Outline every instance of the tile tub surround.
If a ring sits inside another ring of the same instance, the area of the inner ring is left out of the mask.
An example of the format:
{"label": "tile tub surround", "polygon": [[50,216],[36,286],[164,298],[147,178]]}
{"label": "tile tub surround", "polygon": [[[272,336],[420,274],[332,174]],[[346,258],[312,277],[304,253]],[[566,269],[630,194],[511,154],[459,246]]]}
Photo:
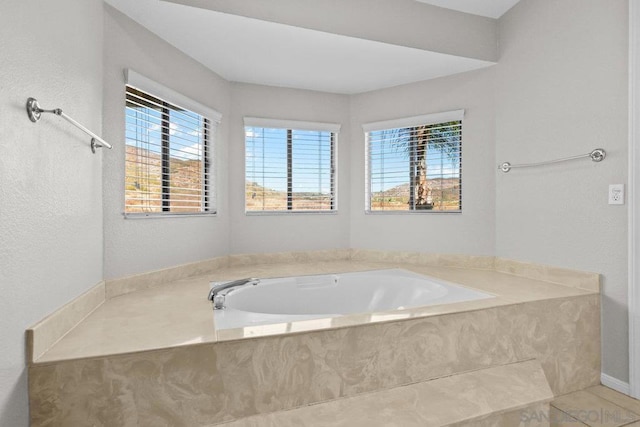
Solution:
{"label": "tile tub surround", "polygon": [[150,272],[116,279],[108,280],[106,292],[107,299],[171,282],[209,273],[214,273],[221,269],[228,267],[237,267],[270,264],[341,261],[350,259],[350,249],[337,249],[335,250],[306,251],[259,254],[229,255]]}
{"label": "tile tub surround", "polygon": [[[369,253],[370,261],[362,261],[364,253],[337,251],[325,252],[316,259],[308,253],[228,258],[198,277],[185,265],[163,277],[162,271],[138,277],[141,283],[121,281],[117,285],[127,291],[106,301],[29,366],[30,402],[34,425],[73,425],[91,420],[102,426],[99,417],[106,416],[110,425],[128,425],[122,420],[160,420],[157,425],[176,424],[201,419],[229,420],[417,382],[462,372],[534,358],[540,361],[554,394],[562,394],[599,383],[600,367],[599,292],[592,290],[560,285],[524,277],[526,267],[509,275],[487,267],[495,264],[481,257],[453,265],[464,258],[400,253]],[[383,313],[350,315],[316,322],[305,321],[273,326],[216,331],[210,304],[206,299],[210,281],[230,280],[248,276],[269,277],[369,270],[400,267],[497,295],[491,299]],[[561,278],[591,278],[591,284],[598,282],[598,275],[579,273],[574,277],[562,270]]]}
{"label": "tile tub surround", "polygon": [[200,262],[186,264],[174,267],[122,278],[110,280],[106,282],[106,298],[110,299],[117,296],[145,289],[151,288],[158,285],[182,279],[214,272],[229,265],[228,256],[224,256]]}
{"label": "tile tub surround", "polygon": [[600,282],[600,275],[595,273],[584,272],[556,267],[523,262],[502,258],[495,258],[495,270],[501,272],[529,278],[583,289],[596,291],[600,292],[601,287]]}
{"label": "tile tub surround", "polygon": [[[539,363],[535,360],[484,369],[380,391],[279,412],[249,417],[228,423],[225,427],[313,427],[317,426],[336,427],[411,427],[434,426],[494,426],[516,427],[524,420],[548,419],[548,403],[553,397]],[[525,424],[541,426],[546,424],[534,422]]]}
{"label": "tile tub surround", "polygon": [[[336,328],[468,311],[532,301],[595,294],[593,292],[486,270],[438,267],[392,263],[371,263],[348,261],[331,261],[314,263],[264,264],[220,269],[215,273],[164,284],[109,299],[92,314],[36,361],[43,362],[152,350],[184,345],[251,338],[286,333]],[[206,299],[210,281],[222,281],[254,276],[261,277],[276,277],[372,270],[400,267],[495,295],[495,298],[451,304],[413,308],[388,312],[350,315],[312,321],[298,321],[287,324],[259,326],[222,330],[215,330],[211,305]]]}
{"label": "tile tub surround", "polygon": [[[495,271],[530,279],[555,283],[587,290],[599,291],[599,275],[491,257],[343,249],[321,251],[242,255],[232,255],[100,283],[91,290],[67,304],[31,328],[27,332],[27,349],[28,361],[32,363],[37,360],[90,313],[107,300],[120,296],[146,290],[158,289],[160,299],[166,287],[175,284],[188,284],[204,275],[220,280],[251,276],[271,277],[288,274],[302,274],[343,272],[409,265],[416,271],[420,267],[430,267],[419,272],[475,287],[479,286],[479,280],[485,280],[483,291],[500,294],[511,302],[528,300],[545,294],[550,297],[564,296],[551,287],[511,278],[509,285],[504,285],[505,275],[489,276],[489,280],[479,272],[476,278],[469,278],[466,270]],[[352,316],[334,321],[330,326],[346,326],[370,321],[362,316]],[[299,324],[299,330],[315,329],[313,324]],[[486,307],[481,303],[468,305],[467,309]],[[404,318],[423,314],[415,312],[398,316]],[[195,338],[190,336],[178,342],[191,341]],[[169,339],[164,345],[177,345]],[[429,309],[424,314],[434,314],[433,310]],[[150,345],[142,349],[160,348]],[[154,300],[156,295],[144,294]],[[147,337],[141,337],[141,342],[147,342]],[[393,318],[397,314],[390,314],[386,318]],[[531,298],[522,298],[527,292]],[[462,269],[462,274],[453,274]],[[440,310],[440,314],[451,310]]]}
{"label": "tile tub surround", "polygon": [[32,361],[38,359],[67,333],[101,305],[105,302],[105,282],[102,281],[86,292],[73,300],[27,330],[26,336],[27,344],[27,360]]}
{"label": "tile tub surround", "polygon": [[[214,342],[124,354],[35,363],[29,367],[30,406],[33,426],[52,425],[154,425],[203,425],[299,407],[305,405],[409,384],[459,373],[533,359],[539,360],[553,394],[560,395],[598,384],[600,372],[600,333],[599,294],[584,293],[577,295],[501,305],[490,308],[342,328],[222,342]],[[568,288],[572,292],[585,292]]]}
{"label": "tile tub surround", "polygon": [[523,277],[591,290],[600,290],[599,274],[534,264],[489,256],[480,256],[391,251],[384,251],[353,249],[337,249],[331,250],[229,255],[146,273],[106,281],[106,299],[174,281],[209,273],[213,273],[225,267],[248,267],[269,264],[311,263],[352,260],[358,262],[396,263],[426,266],[489,270],[493,270]]}

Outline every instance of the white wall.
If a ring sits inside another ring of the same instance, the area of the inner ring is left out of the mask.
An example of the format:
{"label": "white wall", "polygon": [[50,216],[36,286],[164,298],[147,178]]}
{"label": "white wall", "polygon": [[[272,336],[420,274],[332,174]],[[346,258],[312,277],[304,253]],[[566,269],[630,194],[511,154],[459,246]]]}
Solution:
{"label": "white wall", "polygon": [[[235,83],[232,86],[232,109],[230,125],[229,152],[230,159],[229,172],[229,203],[231,222],[231,236],[230,249],[231,253],[249,253],[347,248],[349,240],[349,208],[350,190],[349,185],[350,155],[349,146],[351,141],[349,121],[349,96]],[[335,123],[342,125],[337,144],[338,150],[338,212],[329,214],[292,214],[244,215],[244,187],[245,183],[244,152],[245,135],[243,120],[245,116],[254,117]]]}
{"label": "white wall", "polygon": [[[228,82],[148,31],[115,9],[105,4],[104,88],[104,135],[115,147],[104,162],[105,279],[110,279],[208,259],[229,253],[229,210],[227,202],[227,151],[230,93]],[[128,67],[145,76],[220,112],[223,116],[219,128],[215,147],[217,171],[216,178],[218,216],[124,219],[124,163],[125,83],[123,70]]]}
{"label": "white wall", "polygon": [[232,14],[335,34],[454,55],[490,61],[495,61],[497,57],[496,31],[497,25],[494,19],[460,12],[412,0],[342,0],[338,1],[256,0],[231,1],[223,0],[166,0],[172,2]]}
{"label": "white wall", "polygon": [[[495,233],[494,82],[494,69],[491,68],[353,96],[351,108],[352,137],[351,144],[351,208],[350,247],[357,248],[485,255],[492,255],[495,248]],[[462,153],[462,213],[365,214],[365,142],[362,124],[377,121],[453,110],[464,109]]]}
{"label": "white wall", "polygon": [[597,272],[603,274],[603,372],[623,381],[628,381],[627,283],[627,207],[607,205],[608,184],[627,182],[627,94],[628,4],[626,0],[523,0],[499,20],[500,60],[496,68],[498,72],[496,153],[498,162],[529,162],[587,153],[598,146],[607,149],[608,157],[604,162],[597,164],[585,160],[553,166],[512,171],[507,174],[497,173],[497,255],[527,261]]}
{"label": "white wall", "polygon": [[44,108],[60,108],[97,133],[101,131],[102,93],[102,2],[98,0],[58,0],[53,2],[30,0],[3,0],[0,4],[0,49],[2,60],[0,74],[0,296],[0,426],[28,426],[28,405],[25,357],[25,329],[102,280],[103,264],[101,164],[103,157],[111,156],[111,152],[92,154],[89,148],[90,138],[59,117],[45,114],[37,125],[29,121],[25,108],[27,97],[36,97]]}

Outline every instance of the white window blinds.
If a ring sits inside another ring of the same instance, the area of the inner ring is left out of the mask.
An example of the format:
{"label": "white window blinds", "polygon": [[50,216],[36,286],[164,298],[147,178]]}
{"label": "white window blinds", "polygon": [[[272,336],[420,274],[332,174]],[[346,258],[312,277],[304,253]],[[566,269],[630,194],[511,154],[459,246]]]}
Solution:
{"label": "white window blinds", "polygon": [[245,118],[245,208],[247,212],[315,212],[336,210],[336,175],[335,171],[336,157],[336,140],[339,126],[330,124],[271,120],[252,118]]}
{"label": "white window blinds", "polygon": [[395,211],[424,212],[460,212],[462,208],[461,190],[462,186],[462,119],[464,111],[460,110],[451,112],[369,124],[364,126],[366,138],[366,204],[365,208],[367,212],[391,212]]}
{"label": "white window blinds", "polygon": [[217,123],[198,113],[171,103],[131,85],[126,85],[126,108],[125,214],[133,216],[138,215],[163,215],[215,213],[215,194],[213,184],[213,138]]}

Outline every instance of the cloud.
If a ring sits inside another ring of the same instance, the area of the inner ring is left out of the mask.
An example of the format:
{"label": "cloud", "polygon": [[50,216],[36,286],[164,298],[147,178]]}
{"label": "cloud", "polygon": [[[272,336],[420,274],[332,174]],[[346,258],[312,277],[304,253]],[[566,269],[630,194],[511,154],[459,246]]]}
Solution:
{"label": "cloud", "polygon": [[202,145],[198,143],[189,146],[180,148],[180,150],[175,153],[182,158],[190,160],[195,160],[201,158],[202,154]]}

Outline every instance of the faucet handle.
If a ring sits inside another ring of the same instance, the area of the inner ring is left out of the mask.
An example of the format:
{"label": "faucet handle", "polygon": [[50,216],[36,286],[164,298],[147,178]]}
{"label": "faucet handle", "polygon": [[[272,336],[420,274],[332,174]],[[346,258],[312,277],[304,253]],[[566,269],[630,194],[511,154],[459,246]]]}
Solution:
{"label": "faucet handle", "polygon": [[226,307],[224,306],[225,300],[225,295],[223,294],[215,294],[212,299],[214,308],[216,310],[224,309]]}

